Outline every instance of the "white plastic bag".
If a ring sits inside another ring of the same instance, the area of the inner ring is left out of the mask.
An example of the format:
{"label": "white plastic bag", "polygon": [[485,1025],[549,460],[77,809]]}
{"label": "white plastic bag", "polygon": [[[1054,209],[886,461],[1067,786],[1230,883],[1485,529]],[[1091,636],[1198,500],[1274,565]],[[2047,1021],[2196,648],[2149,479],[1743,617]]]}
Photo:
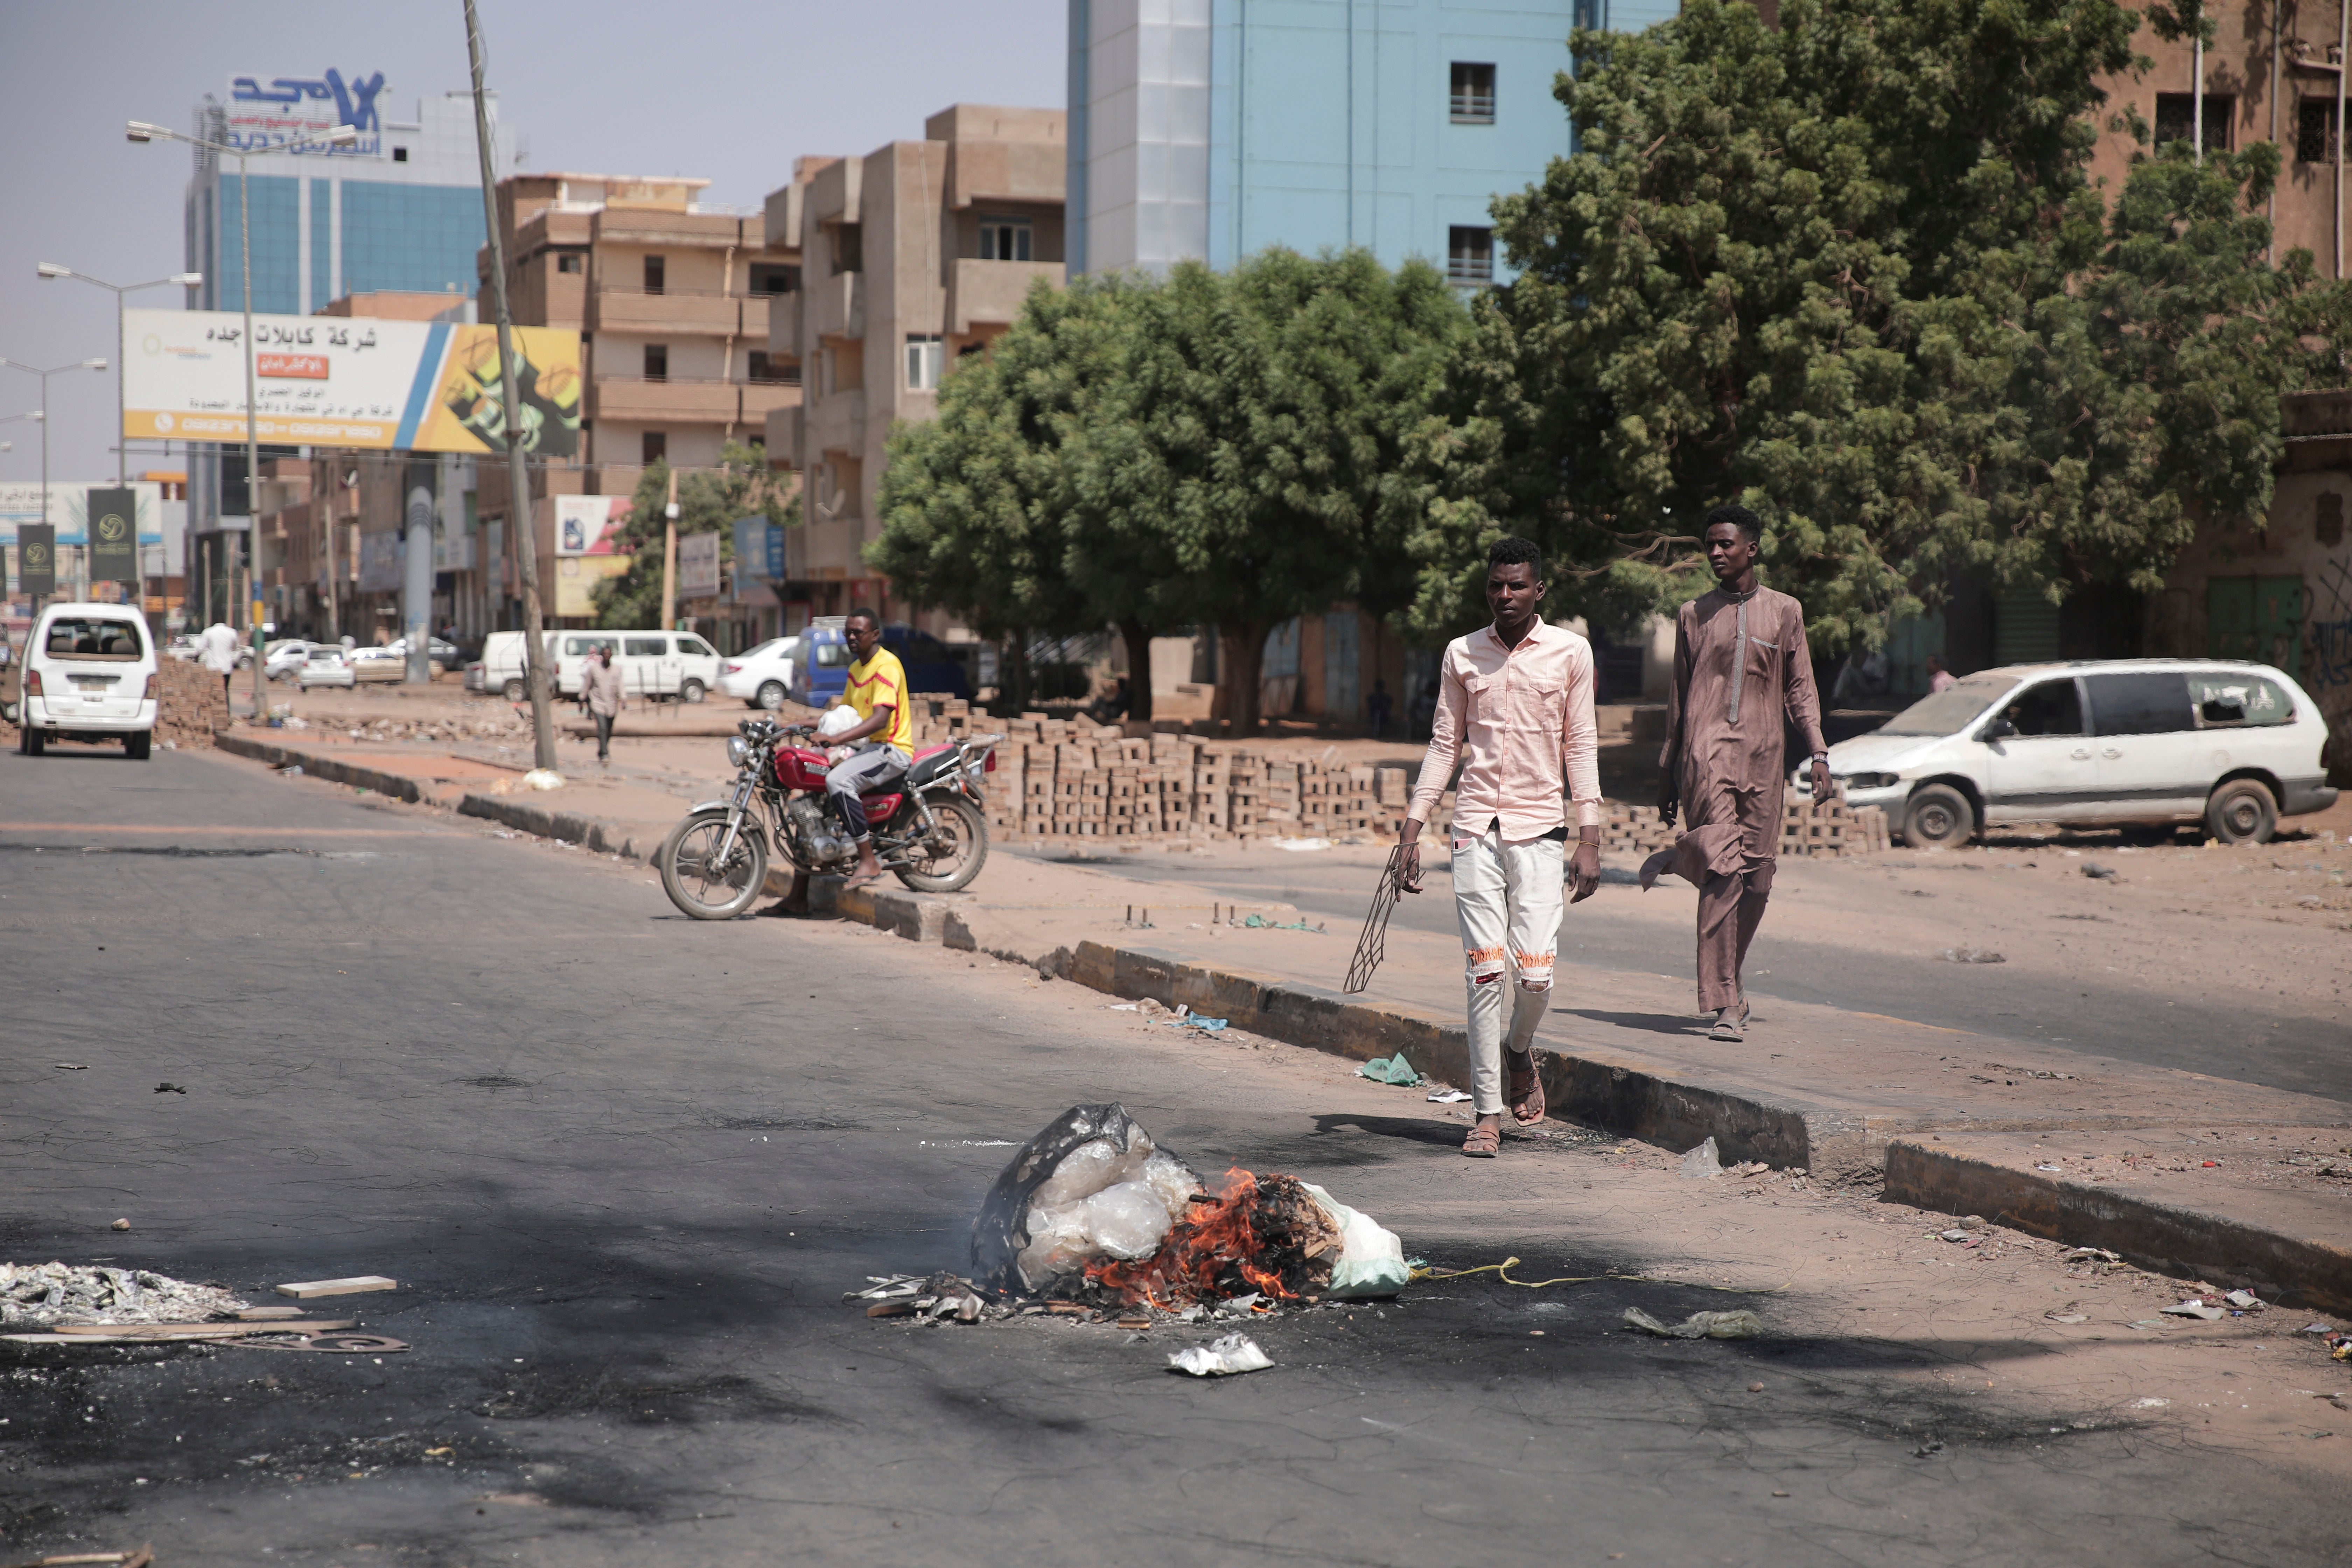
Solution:
{"label": "white plastic bag", "polygon": [[1228,1375],[1268,1368],[1274,1364],[1259,1346],[1244,1334],[1237,1332],[1219,1338],[1207,1346],[1191,1346],[1168,1357],[1170,1368],[1201,1377]]}
{"label": "white plastic bag", "polygon": [[1394,1296],[1410,1279],[1399,1237],[1365,1215],[1339,1203],[1323,1188],[1312,1183],[1301,1184],[1340,1230],[1342,1249],[1325,1295],[1338,1299]]}
{"label": "white plastic bag", "polygon": [[1132,1262],[1153,1255],[1165,1238],[1171,1224],[1168,1211],[1150,1184],[1140,1180],[1119,1183],[1089,1197],[1080,1206],[1084,1227],[1097,1251],[1117,1259]]}

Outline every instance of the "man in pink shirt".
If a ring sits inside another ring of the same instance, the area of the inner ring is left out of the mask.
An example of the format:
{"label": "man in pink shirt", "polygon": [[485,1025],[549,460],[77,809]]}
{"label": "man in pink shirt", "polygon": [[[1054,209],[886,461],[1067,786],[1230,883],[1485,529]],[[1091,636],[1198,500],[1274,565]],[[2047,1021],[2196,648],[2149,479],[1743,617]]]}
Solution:
{"label": "man in pink shirt", "polygon": [[[1598,889],[1600,822],[1593,658],[1584,637],[1542,622],[1537,608],[1545,592],[1539,550],[1528,540],[1506,537],[1491,546],[1486,592],[1494,624],[1447,645],[1429,747],[1402,829],[1401,890],[1421,891],[1418,837],[1461,761],[1453,825],[1453,879],[1465,948],[1475,1121],[1462,1152],[1491,1158],[1499,1151],[1505,1061],[1512,1114],[1524,1126],[1541,1121],[1547,1106],[1531,1055],[1532,1037],[1549,1007],[1562,910],[1565,796],[1577,806],[1579,842],[1571,866],[1579,902]],[[1507,1036],[1504,1022],[1505,978],[1517,972]]]}

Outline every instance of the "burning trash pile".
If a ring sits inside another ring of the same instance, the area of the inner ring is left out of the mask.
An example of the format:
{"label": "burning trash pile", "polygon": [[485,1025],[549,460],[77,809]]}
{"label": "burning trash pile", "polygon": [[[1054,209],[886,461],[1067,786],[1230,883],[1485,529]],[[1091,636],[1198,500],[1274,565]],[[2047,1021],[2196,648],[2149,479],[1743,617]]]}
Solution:
{"label": "burning trash pile", "polygon": [[1232,1170],[1213,1193],[1185,1163],[1157,1144],[1120,1105],[1075,1106],[1031,1140],[998,1177],[973,1227],[972,1258],[978,1277],[1002,1295],[1114,1312],[1131,1308],[1197,1318],[1203,1305],[1255,1297],[1255,1305],[1395,1294],[1409,1277],[1398,1237],[1314,1185],[1286,1175]]}
{"label": "burning trash pile", "polygon": [[0,1327],[46,1327],[60,1324],[125,1324],[181,1322],[239,1311],[249,1305],[223,1289],[182,1281],[148,1271],[107,1268],[76,1268],[53,1261],[37,1267],[0,1263]]}

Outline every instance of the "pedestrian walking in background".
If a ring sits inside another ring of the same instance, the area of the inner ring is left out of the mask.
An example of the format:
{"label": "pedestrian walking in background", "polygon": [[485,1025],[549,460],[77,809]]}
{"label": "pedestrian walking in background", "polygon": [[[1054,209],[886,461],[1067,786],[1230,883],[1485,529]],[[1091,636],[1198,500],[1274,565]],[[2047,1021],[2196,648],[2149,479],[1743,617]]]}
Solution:
{"label": "pedestrian walking in background", "polygon": [[626,706],[622,674],[614,667],[611,647],[599,645],[584,667],[582,689],[583,704],[593,718],[598,747],[597,759],[601,764],[609,762],[609,748],[615,717]]}
{"label": "pedestrian walking in background", "polygon": [[1718,587],[1680,608],[1658,805],[1665,826],[1683,815],[1686,828],[1673,847],[1652,857],[1641,872],[1644,890],[1667,868],[1699,887],[1696,973],[1699,1010],[1714,1016],[1712,1039],[1741,1041],[1750,1013],[1741,984],[1741,967],[1769,901],[1777,863],[1784,789],[1783,719],[1800,731],[1811,751],[1813,799],[1829,799],[1831,784],[1816,688],[1798,600],[1759,585],[1755,565],[1760,551],[1761,521],[1744,506],[1725,505],[1707,513],[1703,542]]}
{"label": "pedestrian walking in background", "polygon": [[[1460,761],[1463,765],[1452,829],[1452,877],[1464,945],[1475,1119],[1462,1152],[1492,1158],[1499,1150],[1506,1063],[1512,1114],[1524,1126],[1542,1121],[1547,1102],[1531,1055],[1532,1037],[1549,1008],[1561,917],[1566,798],[1573,801],[1579,822],[1573,902],[1591,896],[1600,881],[1600,797],[1593,657],[1585,637],[1543,622],[1537,610],[1545,592],[1539,551],[1525,539],[1505,538],[1491,546],[1486,592],[1494,624],[1449,644],[1444,656],[1430,742],[1401,834],[1400,891],[1421,891],[1418,838]],[[1507,1029],[1504,996],[1512,995]]]}
{"label": "pedestrian walking in background", "polygon": [[1387,690],[1384,679],[1375,679],[1371,693],[1364,700],[1365,716],[1372,739],[1381,740],[1385,739],[1385,729],[1392,711],[1392,700]]}
{"label": "pedestrian walking in background", "polygon": [[223,681],[225,725],[232,720],[231,689],[236,664],[239,644],[237,635],[223,622],[216,620],[202,633],[197,642],[199,657],[204,667],[220,675]]}
{"label": "pedestrian walking in background", "polygon": [[1930,694],[1939,693],[1956,684],[1956,678],[1950,674],[1939,658],[1930,654],[1925,663],[1929,675],[1928,687]]}

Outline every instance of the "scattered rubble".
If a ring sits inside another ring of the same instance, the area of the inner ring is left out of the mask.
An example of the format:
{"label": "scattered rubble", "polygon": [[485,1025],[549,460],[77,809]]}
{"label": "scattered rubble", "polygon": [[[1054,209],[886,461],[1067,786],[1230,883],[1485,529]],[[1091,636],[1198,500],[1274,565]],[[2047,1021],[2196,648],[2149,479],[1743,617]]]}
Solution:
{"label": "scattered rubble", "polygon": [[1668,1325],[1635,1307],[1627,1307],[1621,1321],[1628,1326],[1655,1337],[1694,1340],[1702,1338],[1732,1339],[1754,1337],[1762,1333],[1762,1322],[1752,1310],[1702,1311],[1693,1314],[1678,1324]]}
{"label": "scattered rubble", "polygon": [[144,1324],[187,1321],[237,1311],[249,1304],[219,1287],[184,1282],[148,1271],[102,1267],[76,1268],[54,1261],[36,1267],[0,1263],[0,1327],[46,1327],[62,1324]]}

